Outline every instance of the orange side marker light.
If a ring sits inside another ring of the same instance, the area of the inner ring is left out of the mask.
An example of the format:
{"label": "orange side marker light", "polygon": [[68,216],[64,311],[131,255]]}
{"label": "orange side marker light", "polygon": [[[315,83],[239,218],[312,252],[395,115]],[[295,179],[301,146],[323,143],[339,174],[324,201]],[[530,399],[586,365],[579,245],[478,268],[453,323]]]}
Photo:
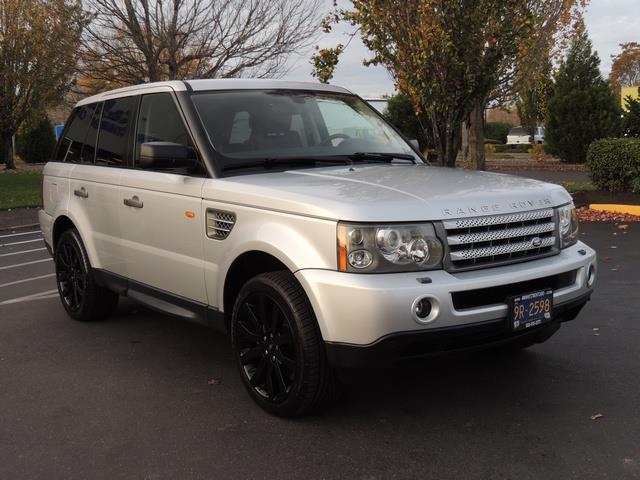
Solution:
{"label": "orange side marker light", "polygon": [[194,219],[195,217],[195,213],[192,211],[185,211],[184,213],[186,217],[190,219]]}

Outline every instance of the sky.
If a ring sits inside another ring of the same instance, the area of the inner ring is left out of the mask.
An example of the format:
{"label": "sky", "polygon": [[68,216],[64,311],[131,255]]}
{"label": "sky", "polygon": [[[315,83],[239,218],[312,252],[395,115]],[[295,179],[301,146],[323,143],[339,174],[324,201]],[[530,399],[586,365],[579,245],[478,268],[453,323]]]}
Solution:
{"label": "sky", "polygon": [[[585,16],[586,27],[593,44],[601,59],[601,69],[604,76],[608,76],[611,66],[611,55],[619,53],[619,43],[635,41],[640,43],[640,0],[591,0]],[[385,94],[393,94],[394,90],[393,82],[384,67],[364,67],[361,60],[371,55],[358,38],[354,39],[342,55],[331,83],[343,86],[364,97],[379,97]],[[285,78],[293,80],[308,81],[316,81],[310,74],[312,68],[309,61],[314,49],[310,48],[308,52],[304,52],[296,58],[291,59],[292,68]],[[323,34],[316,43],[322,47],[334,46],[338,43],[344,43],[348,40],[345,34],[347,27],[339,27],[329,34]],[[321,0],[327,12],[331,9],[332,0]],[[351,3],[347,0],[339,0],[339,5],[343,8],[348,8]]]}

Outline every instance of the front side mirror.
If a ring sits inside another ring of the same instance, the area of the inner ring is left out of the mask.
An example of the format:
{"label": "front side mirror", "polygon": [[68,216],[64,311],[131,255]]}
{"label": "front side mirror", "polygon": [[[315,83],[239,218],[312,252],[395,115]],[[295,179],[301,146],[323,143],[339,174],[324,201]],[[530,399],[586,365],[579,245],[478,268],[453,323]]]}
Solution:
{"label": "front side mirror", "polygon": [[420,151],[420,148],[419,143],[417,139],[410,139],[409,142],[416,150]]}
{"label": "front side mirror", "polygon": [[180,144],[169,142],[147,142],[140,145],[139,166],[144,169],[161,169],[184,168],[195,167],[197,159],[195,150],[191,147]]}

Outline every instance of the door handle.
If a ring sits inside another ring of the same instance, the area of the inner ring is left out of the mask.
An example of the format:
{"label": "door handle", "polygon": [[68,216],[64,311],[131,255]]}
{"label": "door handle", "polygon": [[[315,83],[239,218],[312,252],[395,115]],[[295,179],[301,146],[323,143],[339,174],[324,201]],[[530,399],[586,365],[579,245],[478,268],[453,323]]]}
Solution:
{"label": "door handle", "polygon": [[79,189],[75,189],[74,191],[74,195],[83,198],[88,198],[88,193],[85,188],[86,187],[82,187]]}
{"label": "door handle", "polygon": [[143,201],[142,201],[137,197],[139,196],[133,196],[133,197],[129,199],[125,198],[124,200],[124,204],[131,207],[138,208],[143,208]]}

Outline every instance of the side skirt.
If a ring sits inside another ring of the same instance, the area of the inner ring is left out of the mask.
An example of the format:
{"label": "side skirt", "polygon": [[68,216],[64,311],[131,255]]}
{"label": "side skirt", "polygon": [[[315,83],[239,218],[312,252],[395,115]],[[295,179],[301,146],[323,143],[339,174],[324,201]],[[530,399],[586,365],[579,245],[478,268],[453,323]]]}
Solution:
{"label": "side skirt", "polygon": [[229,334],[224,313],[214,307],[176,295],[101,269],[93,269],[96,280],[100,285],[121,295],[126,296],[151,308],[162,313],[194,322],[206,326],[222,333]]}

